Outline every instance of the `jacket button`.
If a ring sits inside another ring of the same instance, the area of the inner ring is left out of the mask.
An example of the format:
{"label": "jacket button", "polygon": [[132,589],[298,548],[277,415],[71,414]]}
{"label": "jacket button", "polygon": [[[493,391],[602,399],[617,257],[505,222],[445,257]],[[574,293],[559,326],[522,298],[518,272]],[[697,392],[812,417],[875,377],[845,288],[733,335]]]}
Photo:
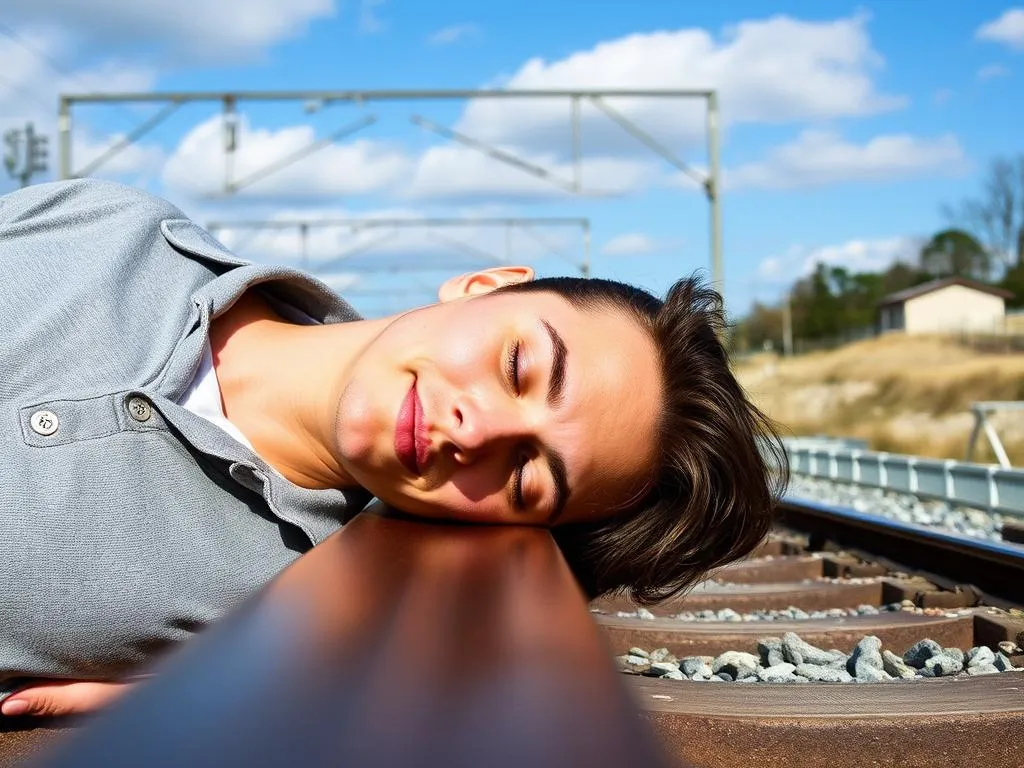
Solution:
{"label": "jacket button", "polygon": [[152,412],[150,404],[143,398],[135,396],[129,399],[127,406],[130,414],[133,419],[139,422],[146,422],[151,418]]}
{"label": "jacket button", "polygon": [[48,436],[53,434],[58,430],[59,424],[59,420],[56,414],[48,410],[39,410],[32,414],[30,421],[31,428],[38,434],[44,436]]}

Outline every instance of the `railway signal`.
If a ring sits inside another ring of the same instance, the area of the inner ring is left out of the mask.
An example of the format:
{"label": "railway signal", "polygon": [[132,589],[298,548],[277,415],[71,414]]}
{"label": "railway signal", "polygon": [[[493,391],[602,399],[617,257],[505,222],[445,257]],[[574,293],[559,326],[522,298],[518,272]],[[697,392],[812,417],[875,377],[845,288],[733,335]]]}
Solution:
{"label": "railway signal", "polygon": [[8,174],[19,182],[21,187],[28,186],[36,173],[45,173],[48,169],[48,137],[44,135],[37,135],[33,123],[28,123],[24,129],[13,129],[5,132],[4,139],[7,149],[4,161]]}

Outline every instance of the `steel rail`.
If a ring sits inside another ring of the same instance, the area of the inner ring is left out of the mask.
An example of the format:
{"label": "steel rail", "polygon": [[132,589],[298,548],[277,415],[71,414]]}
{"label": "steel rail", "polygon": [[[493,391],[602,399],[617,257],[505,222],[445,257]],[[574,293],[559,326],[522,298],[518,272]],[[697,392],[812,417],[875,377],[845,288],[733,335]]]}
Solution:
{"label": "steel rail", "polygon": [[989,596],[1017,604],[1024,603],[1024,547],[1011,544],[972,539],[921,526],[897,522],[881,517],[811,501],[786,497],[779,505],[780,521],[782,525],[832,542],[838,545],[855,549],[886,559],[909,570],[918,570],[974,586]]}
{"label": "steel rail", "polygon": [[667,766],[666,757],[613,666],[610,653],[588,613],[586,602],[548,531],[533,528],[433,525],[363,513],[326,541],[298,559],[245,608],[204,633],[156,668],[158,675],[64,741],[39,764],[53,766],[135,765],[157,766],[496,766]]}

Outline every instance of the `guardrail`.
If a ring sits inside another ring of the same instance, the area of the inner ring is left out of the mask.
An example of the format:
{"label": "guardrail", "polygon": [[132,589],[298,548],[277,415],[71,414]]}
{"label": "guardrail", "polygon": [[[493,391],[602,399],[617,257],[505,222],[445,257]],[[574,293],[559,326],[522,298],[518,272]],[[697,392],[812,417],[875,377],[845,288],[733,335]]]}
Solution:
{"label": "guardrail", "polygon": [[936,499],[955,504],[1024,518],[1024,470],[997,466],[846,448],[841,442],[809,438],[784,439],[792,473]]}
{"label": "guardrail", "polygon": [[509,768],[579,766],[667,767],[667,757],[627,690],[577,584],[548,531],[534,528],[438,525],[384,518],[366,511],[287,568],[256,600],[193,640],[158,668],[156,675],[40,759],[40,764],[56,768],[104,765],[173,766],[347,766],[381,768],[421,765]]}

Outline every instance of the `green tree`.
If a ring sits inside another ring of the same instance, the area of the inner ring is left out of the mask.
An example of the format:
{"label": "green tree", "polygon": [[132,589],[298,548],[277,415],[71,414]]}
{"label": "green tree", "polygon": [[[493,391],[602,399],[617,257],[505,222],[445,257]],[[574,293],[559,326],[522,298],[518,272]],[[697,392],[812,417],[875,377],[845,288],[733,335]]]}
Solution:
{"label": "green tree", "polygon": [[1002,279],[999,283],[999,287],[1009,291],[1014,294],[1013,297],[1006,300],[1007,307],[1014,308],[1019,308],[1024,307],[1024,264],[1019,264],[1006,271]]}
{"label": "green tree", "polygon": [[912,266],[900,261],[895,261],[881,276],[882,283],[881,292],[883,297],[893,293],[908,289],[931,279],[929,275]]}
{"label": "green tree", "polygon": [[771,342],[774,348],[781,349],[782,345],[782,310],[778,307],[774,307],[755,302],[750,312],[741,324],[742,328],[741,336],[744,350],[758,350],[763,348],[766,342]]}
{"label": "green tree", "polygon": [[920,269],[933,278],[960,277],[987,280],[992,272],[992,265],[989,253],[971,234],[959,229],[947,229],[936,234],[922,247],[919,257]]}

